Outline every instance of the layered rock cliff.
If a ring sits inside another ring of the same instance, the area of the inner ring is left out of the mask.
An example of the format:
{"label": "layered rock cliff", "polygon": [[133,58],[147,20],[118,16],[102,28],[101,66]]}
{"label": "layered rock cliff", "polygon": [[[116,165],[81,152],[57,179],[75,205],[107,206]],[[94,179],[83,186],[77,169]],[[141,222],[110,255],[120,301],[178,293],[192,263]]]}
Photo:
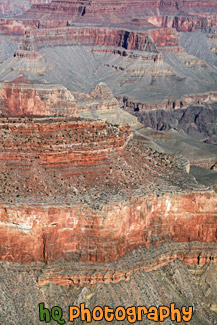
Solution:
{"label": "layered rock cliff", "polygon": [[106,14],[113,13],[119,14],[119,16],[126,14],[133,14],[141,12],[146,15],[151,12],[151,8],[157,13],[158,8],[158,13],[167,10],[174,14],[180,11],[190,10],[193,12],[197,12],[198,7],[201,8],[212,11],[211,7],[216,7],[216,1],[160,1],[162,0],[154,1],[147,0],[143,1],[142,0],[136,1],[126,1],[122,0],[117,2],[115,1],[109,1],[105,0],[101,1],[74,1],[70,0],[62,2],[63,1],[53,0],[50,4],[38,5],[34,5],[27,14],[29,16],[37,16],[41,12],[43,16],[47,16],[49,19],[52,15],[53,18],[57,17],[59,18],[64,16],[68,18],[73,16],[78,17],[89,17],[94,16],[99,19],[100,15],[106,16]]}
{"label": "layered rock cliff", "polygon": [[47,262],[62,257],[68,260],[80,260],[88,262],[104,262],[117,259],[138,246],[160,245],[164,242],[172,241],[183,242],[195,241],[210,242],[216,241],[216,194],[196,184],[193,178],[187,175],[188,164],[183,160],[153,151],[141,141],[133,140],[130,127],[126,125],[114,126],[101,122],[64,118],[20,119],[1,119],[1,180],[2,186],[0,195],[1,201],[1,260],[29,262],[37,260]]}
{"label": "layered rock cliff", "polygon": [[147,33],[143,33],[124,30],[118,29],[94,28],[93,27],[89,28],[70,27],[66,28],[62,28],[43,30],[36,30],[26,31],[24,39],[21,49],[26,50],[36,50],[40,48],[49,44],[50,46],[67,45],[94,45],[116,47],[121,47],[127,49],[131,49],[152,52],[157,52],[155,45],[148,35]]}
{"label": "layered rock cliff", "polygon": [[[216,324],[216,285],[217,239],[216,148],[216,81],[216,1],[195,0],[183,1],[152,0],[120,1],[95,0],[91,1],[57,0],[50,2],[36,0],[32,8],[21,16],[0,19],[0,43],[7,48],[0,51],[0,79],[8,81],[0,83],[0,267],[1,324],[38,324],[38,303],[44,301],[47,307],[58,305],[63,308],[65,320],[69,305],[85,302],[90,309],[97,305],[109,304],[113,309],[117,306],[168,305],[174,301],[178,307],[192,305],[194,309],[191,325]],[[14,0],[7,4],[8,8],[4,15],[21,13]],[[190,163],[212,169],[206,173],[201,167],[190,166]],[[118,100],[124,105],[125,111],[120,109]],[[114,90],[116,99],[105,83]]]}
{"label": "layered rock cliff", "polygon": [[54,85],[39,83],[34,83],[21,77],[12,82],[4,83],[0,83],[0,113],[6,116],[36,116],[59,115],[68,115],[77,116],[76,107],[75,101],[73,95],[64,87],[60,85]]}

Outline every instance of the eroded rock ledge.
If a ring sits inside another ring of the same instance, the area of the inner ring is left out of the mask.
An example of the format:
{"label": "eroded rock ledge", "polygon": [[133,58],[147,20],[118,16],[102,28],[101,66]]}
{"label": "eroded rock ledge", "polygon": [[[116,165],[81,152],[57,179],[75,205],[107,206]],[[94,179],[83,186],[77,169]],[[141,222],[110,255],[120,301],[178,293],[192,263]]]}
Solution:
{"label": "eroded rock ledge", "polygon": [[34,82],[26,79],[22,77],[20,77],[15,80],[11,82],[0,82],[0,115],[9,116],[38,116],[61,115],[77,116],[77,112],[75,100],[71,92],[61,85],[47,84],[38,82]]}
{"label": "eroded rock ledge", "polygon": [[131,128],[127,125],[111,125],[105,122],[84,120],[64,117],[48,118],[6,118],[1,120],[0,129],[1,161],[0,179],[2,185],[0,195],[0,245],[1,259],[17,262],[48,261],[62,257],[68,260],[79,260],[87,262],[106,262],[116,260],[138,246],[144,246],[149,248],[150,244],[157,245],[166,241],[185,242],[195,241],[208,242],[216,241],[216,194],[197,183],[186,171],[187,165],[185,160],[154,151],[142,141],[132,139]]}
{"label": "eroded rock ledge", "polygon": [[215,264],[217,261],[217,244],[213,242],[211,243],[201,243],[197,242],[185,243],[180,243],[168,242],[170,243],[165,243],[158,247],[150,247],[148,250],[141,247],[136,249],[117,261],[106,263],[93,263],[71,262],[61,259],[51,262],[47,266],[40,263],[18,264],[20,263],[8,263],[10,269],[20,273],[30,272],[34,273],[40,287],[50,284],[56,284],[64,286],[83,286],[88,287],[100,283],[116,283],[122,281],[129,281],[137,273],[142,271],[149,272],[159,269],[177,259],[182,260],[185,264],[202,266],[206,264]]}

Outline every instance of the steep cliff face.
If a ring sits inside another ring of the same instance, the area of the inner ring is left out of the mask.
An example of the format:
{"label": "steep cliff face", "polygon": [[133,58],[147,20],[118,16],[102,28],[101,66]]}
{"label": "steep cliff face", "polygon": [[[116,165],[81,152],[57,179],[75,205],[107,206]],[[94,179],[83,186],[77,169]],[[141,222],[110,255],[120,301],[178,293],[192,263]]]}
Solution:
{"label": "steep cliff face", "polygon": [[[162,105],[156,106],[147,106],[134,103],[129,103],[125,102],[126,108],[129,107],[129,111],[134,112],[134,114],[145,127],[150,127],[155,130],[164,131],[172,129],[183,132],[195,138],[208,143],[216,144],[217,132],[215,125],[217,117],[217,108],[214,100],[212,103],[211,98],[215,98],[216,94],[214,93],[195,96],[195,100],[193,102],[194,96],[185,97],[180,101],[173,101],[165,103],[164,109],[162,109]],[[187,101],[191,102],[188,105]]]}
{"label": "steep cliff face", "polygon": [[179,32],[192,32],[196,30],[203,30],[205,31],[209,25],[209,20],[205,17],[190,17],[174,16],[176,17],[170,16],[159,16],[157,17],[149,17],[148,16],[147,21],[154,25],[158,27],[169,28],[174,28]]}
{"label": "steep cliff face", "polygon": [[[38,277],[38,281],[39,287],[43,287],[47,285],[56,284],[64,286],[68,285],[81,286],[87,286],[91,287],[98,283],[105,284],[118,283],[122,281],[129,281],[140,272],[152,272],[168,265],[171,265],[174,260],[179,263],[183,261],[185,265],[190,265],[196,268],[196,266],[201,269],[204,265],[208,264],[212,267],[216,267],[217,252],[216,250],[217,246],[216,243],[201,243],[197,242],[187,243],[175,243],[169,242],[157,247],[152,246],[149,250],[140,247],[129,253],[124,257],[114,262],[95,264],[94,263],[86,264],[79,262],[72,263],[65,261],[64,263],[64,267],[61,267],[59,261],[51,261]],[[24,267],[28,268],[27,263]]]}
{"label": "steep cliff face", "polygon": [[165,100],[160,103],[142,103],[130,101],[127,97],[128,96],[119,97],[119,100],[124,103],[124,108],[130,111],[131,113],[136,112],[141,112],[155,110],[162,110],[160,109],[166,110],[179,109],[186,108],[191,105],[203,105],[201,104],[216,102],[217,98],[217,92],[215,91],[212,91],[204,93],[192,94],[185,95],[178,99],[171,99]]}
{"label": "steep cliff face", "polygon": [[[192,32],[196,30],[208,30],[208,27],[213,28],[216,26],[216,16],[213,12],[217,6],[216,1],[151,1],[113,1],[108,2],[107,0],[101,1],[56,1],[38,0],[38,3],[33,4],[30,10],[29,10],[19,17],[19,24],[25,26],[25,28],[47,28],[66,27],[79,22],[83,24],[90,23],[94,24],[97,22],[103,25],[116,25],[120,28],[120,24],[131,26],[135,26],[135,18],[140,25],[140,29],[144,29],[151,28],[152,25],[165,28],[174,28],[178,31],[187,32]],[[7,19],[5,23],[1,23],[0,31],[22,34],[24,30],[19,26],[14,25],[13,19]]]}
{"label": "steep cliff face", "polygon": [[189,10],[189,7],[194,13],[194,8],[196,12],[198,8],[204,8],[209,9],[216,6],[216,1],[163,1],[159,0],[157,1],[141,0],[125,1],[121,0],[117,2],[118,1],[109,1],[105,0],[101,1],[68,1],[63,1],[54,0],[49,4],[39,5],[35,5],[31,8],[27,14],[27,16],[33,16],[38,15],[40,11],[44,17],[47,16],[48,18],[51,16],[60,18],[64,16],[68,18],[73,16],[76,17],[90,17],[95,15],[96,19],[100,18],[100,15],[104,15],[111,13],[122,15],[126,14],[131,16],[135,11],[135,9],[139,10],[143,12],[147,15],[151,9],[161,11],[169,10],[172,13],[176,13],[180,10],[181,11]]}
{"label": "steep cliff face", "polygon": [[[72,95],[67,89],[62,86],[45,84],[39,83],[34,83],[25,79],[21,77],[17,79],[12,82],[0,84],[0,105],[1,107],[0,112],[6,116],[40,116],[67,114],[77,116],[74,97]],[[34,57],[38,57],[36,53]]]}
{"label": "steep cliff face", "polygon": [[49,46],[68,45],[96,45],[109,47],[120,47],[131,50],[130,49],[146,51],[151,52],[157,52],[155,45],[149,37],[147,33],[134,32],[120,29],[94,28],[92,27],[90,28],[68,27],[69,28],[64,28],[41,30],[36,30],[26,31],[24,39],[21,49],[26,50],[36,50],[40,48],[49,44]]}
{"label": "steep cliff face", "polygon": [[66,27],[70,24],[65,20],[57,20],[53,19],[48,21],[46,20],[40,20],[35,18],[31,19],[31,18],[27,19],[23,19],[19,16],[20,17],[12,18],[1,18],[0,21],[0,32],[6,35],[23,36],[27,30],[32,29],[42,29],[57,28]]}
{"label": "steep cliff face", "polygon": [[206,191],[195,183],[194,179],[187,175],[188,164],[183,160],[153,151],[142,142],[132,139],[131,128],[126,125],[114,126],[98,121],[88,121],[63,117],[65,118],[17,119],[13,118],[1,120],[1,165],[0,176],[2,185],[0,194],[1,202],[0,247],[2,260],[27,262],[34,261],[48,261],[62,257],[69,260],[81,260],[87,262],[104,262],[117,259],[138,246],[158,245],[168,241],[183,242],[196,241],[209,242],[216,241],[216,194],[211,191]]}
{"label": "steep cliff face", "polygon": [[20,262],[43,261],[45,262],[63,257],[67,260],[80,260],[86,262],[108,262],[119,258],[139,246],[159,245],[163,242],[171,241],[180,242],[189,242],[193,241],[210,242],[216,241],[216,196],[212,193],[193,193],[177,195],[166,195],[160,198],[149,196],[142,200],[135,199],[127,204],[111,204],[101,208],[101,211],[96,211],[86,206],[69,207],[65,206],[57,207],[13,207],[1,206],[1,239],[0,244],[1,260]]}

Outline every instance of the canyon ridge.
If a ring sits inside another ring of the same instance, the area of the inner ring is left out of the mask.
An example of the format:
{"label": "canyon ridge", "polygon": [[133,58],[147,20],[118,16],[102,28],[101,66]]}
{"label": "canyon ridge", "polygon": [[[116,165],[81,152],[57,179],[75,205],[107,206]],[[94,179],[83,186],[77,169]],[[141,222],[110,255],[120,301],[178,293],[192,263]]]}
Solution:
{"label": "canyon ridge", "polygon": [[[118,1],[96,0],[16,0],[10,1],[2,0],[0,6],[0,274],[0,324],[39,324],[38,304],[43,301],[47,307],[61,306],[66,316],[69,306],[84,303],[91,309],[97,306],[160,306],[175,303],[177,307],[192,306],[194,311],[191,324],[217,324],[217,107],[217,0],[122,0]],[[164,324],[177,324],[168,318]],[[147,324],[154,322],[146,319]]]}

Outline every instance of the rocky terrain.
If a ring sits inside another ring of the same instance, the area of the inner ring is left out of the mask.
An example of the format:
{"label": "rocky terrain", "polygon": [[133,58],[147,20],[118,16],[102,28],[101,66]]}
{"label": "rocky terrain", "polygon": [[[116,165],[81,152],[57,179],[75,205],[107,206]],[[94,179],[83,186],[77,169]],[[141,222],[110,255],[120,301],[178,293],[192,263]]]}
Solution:
{"label": "rocky terrain", "polygon": [[[177,259],[171,261],[168,265],[162,266],[156,270],[149,272],[147,267],[143,269],[133,272],[129,279],[122,280],[118,283],[118,274],[114,274],[113,279],[117,275],[117,280],[107,284],[109,277],[109,272],[107,277],[105,272],[110,268],[119,272],[121,267],[127,270],[132,263],[132,260],[137,262],[140,255],[146,258],[147,264],[156,259],[156,253],[160,251],[158,247],[157,249],[150,249],[149,255],[144,256],[144,252],[141,250],[134,251],[133,255],[128,255],[120,264],[106,265],[104,272],[104,277],[103,281],[89,285],[73,285],[71,279],[73,271],[70,271],[70,266],[64,263],[65,275],[65,281],[61,280],[63,285],[57,284],[60,279],[58,273],[58,269],[62,268],[64,262],[62,260],[60,265],[52,265],[46,268],[41,264],[37,264],[21,265],[16,263],[12,264],[1,262],[0,272],[1,311],[0,319],[2,324],[13,324],[14,320],[21,320],[25,324],[39,324],[38,317],[38,303],[44,301],[47,308],[51,308],[56,305],[61,306],[63,310],[63,317],[68,325],[68,306],[77,305],[84,302],[87,307],[91,310],[97,305],[102,306],[106,303],[114,308],[121,305],[126,307],[133,306],[169,305],[173,300],[179,308],[184,305],[194,307],[194,315],[190,323],[195,325],[202,324],[216,324],[216,318],[214,310],[216,310],[216,283],[215,279],[216,271],[216,264],[210,262],[204,265],[191,265],[187,266]],[[166,251],[172,252],[175,246],[170,245],[161,249],[161,258]],[[190,250],[191,245],[189,242],[187,251],[185,245],[181,245],[174,250],[185,252]],[[90,274],[94,274],[94,270],[96,270],[96,265],[92,263],[89,267]],[[56,270],[56,279],[47,278],[53,274],[54,267]],[[147,319],[143,319],[148,325],[154,322]],[[172,324],[171,320],[165,319],[164,324]],[[112,321],[116,324],[120,323],[122,324],[126,323],[125,321],[119,322]],[[84,265],[75,265],[81,270]],[[203,251],[206,252],[206,245],[203,244]],[[75,324],[80,324],[80,320],[75,320]],[[142,322],[134,322],[139,325]],[[99,275],[96,273],[95,280]],[[54,321],[50,324],[57,324]],[[102,324],[107,323],[102,320]],[[24,314],[22,310],[26,310]]]}
{"label": "rocky terrain", "polygon": [[67,89],[60,85],[53,85],[38,83],[34,83],[25,79],[21,77],[9,83],[4,83],[0,84],[0,107],[2,108],[0,111],[2,115],[7,116],[36,116],[59,115],[69,115],[76,116],[77,114],[75,100],[73,96]]}
{"label": "rocky terrain", "polygon": [[50,0],[15,0],[11,1],[7,0],[2,0],[0,4],[0,16],[10,16],[19,15],[26,11],[28,9],[30,9],[33,4],[45,4],[50,2]]}
{"label": "rocky terrain", "polygon": [[[48,307],[60,305],[67,321],[68,305],[86,303],[88,307],[107,304],[112,306],[167,305],[174,302],[179,306],[193,306],[194,314],[190,324],[217,324],[216,286],[217,230],[217,105],[217,4],[215,0],[164,1],[136,0],[131,1],[83,0],[54,0],[14,1],[0,3],[0,244],[0,324],[39,324],[38,303],[44,301]],[[167,318],[166,324],[176,324]]]}

